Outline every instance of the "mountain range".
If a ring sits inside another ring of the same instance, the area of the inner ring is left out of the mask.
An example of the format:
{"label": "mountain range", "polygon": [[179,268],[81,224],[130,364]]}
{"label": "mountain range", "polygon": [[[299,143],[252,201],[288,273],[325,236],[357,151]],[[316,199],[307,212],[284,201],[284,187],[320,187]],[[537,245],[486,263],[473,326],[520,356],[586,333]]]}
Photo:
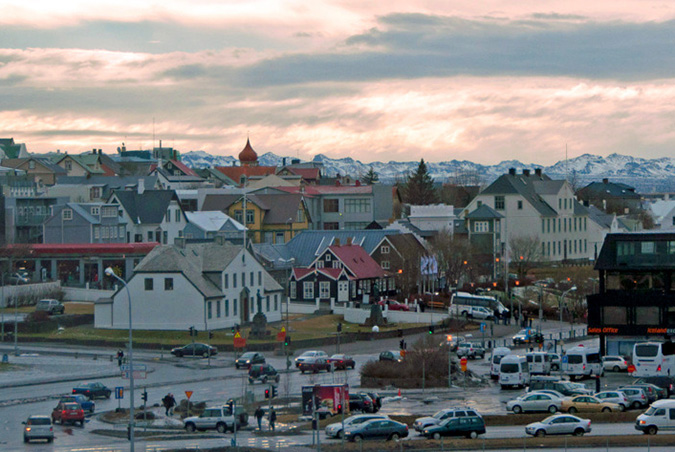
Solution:
{"label": "mountain range", "polygon": [[[533,170],[537,168],[553,179],[567,179],[578,189],[589,183],[607,178],[612,182],[623,183],[635,187],[637,191],[642,193],[675,191],[675,158],[664,158],[648,159],[616,154],[612,154],[606,157],[588,154],[584,155],[558,162],[551,166],[523,163],[517,160],[507,160],[494,165],[483,165],[464,160],[452,160],[440,162],[426,162],[429,173],[434,180],[441,183],[451,182],[469,185],[484,185],[490,183],[511,168],[515,168],[519,173],[524,169]],[[392,183],[404,179],[406,175],[418,169],[419,161],[398,162],[394,161],[365,163],[349,158],[334,159],[318,153],[312,161],[323,164],[323,176],[333,177],[338,174],[361,178],[372,168],[378,175],[382,183]],[[238,160],[231,156],[215,156],[202,151],[193,151],[182,154],[182,162],[193,168],[238,165]],[[263,166],[279,166],[291,162],[292,158],[282,157],[269,152],[258,157],[259,164]]]}

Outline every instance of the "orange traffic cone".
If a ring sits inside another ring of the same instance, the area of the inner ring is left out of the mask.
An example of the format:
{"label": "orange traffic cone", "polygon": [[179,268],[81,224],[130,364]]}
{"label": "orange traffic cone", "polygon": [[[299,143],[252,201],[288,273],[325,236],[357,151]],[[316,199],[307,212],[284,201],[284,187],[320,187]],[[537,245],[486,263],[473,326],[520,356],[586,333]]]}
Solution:
{"label": "orange traffic cone", "polygon": [[399,388],[398,392],[398,396],[401,397],[401,389]]}

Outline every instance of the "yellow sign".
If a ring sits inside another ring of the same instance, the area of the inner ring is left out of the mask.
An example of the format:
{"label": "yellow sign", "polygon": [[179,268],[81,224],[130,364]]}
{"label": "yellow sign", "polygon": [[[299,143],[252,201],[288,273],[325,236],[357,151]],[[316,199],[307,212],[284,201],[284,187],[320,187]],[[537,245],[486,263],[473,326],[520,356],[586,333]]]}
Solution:
{"label": "yellow sign", "polygon": [[282,326],[281,331],[283,333],[285,333],[286,332],[285,327]]}
{"label": "yellow sign", "polygon": [[185,393],[188,399],[190,399],[193,393],[193,391],[187,391],[186,389]]}
{"label": "yellow sign", "polygon": [[234,337],[236,339],[241,338],[241,335],[239,331],[237,331]]}

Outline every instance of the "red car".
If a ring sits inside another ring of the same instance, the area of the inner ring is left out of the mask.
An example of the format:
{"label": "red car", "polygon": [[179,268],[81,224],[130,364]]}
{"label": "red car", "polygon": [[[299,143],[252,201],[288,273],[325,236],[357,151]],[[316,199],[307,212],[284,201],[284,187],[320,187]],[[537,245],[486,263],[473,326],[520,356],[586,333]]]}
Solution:
{"label": "red car", "polygon": [[333,364],[335,370],[343,369],[345,370],[348,368],[355,369],[355,363],[354,359],[350,356],[342,354],[336,354],[331,356],[328,360],[328,362]]}
{"label": "red car", "polygon": [[303,373],[308,372],[317,373],[323,370],[330,371],[331,365],[326,358],[318,357],[313,357],[305,359],[302,363],[301,361],[298,366],[302,374]]}
{"label": "red car", "polygon": [[407,305],[399,302],[395,300],[382,300],[377,303],[384,308],[385,305],[388,305],[388,309],[394,311],[409,311],[410,307]]}
{"label": "red car", "polygon": [[83,427],[85,420],[85,415],[84,411],[78,403],[68,402],[60,402],[54,409],[51,415],[52,422],[57,424],[57,420],[60,424],[69,423],[78,423]]}

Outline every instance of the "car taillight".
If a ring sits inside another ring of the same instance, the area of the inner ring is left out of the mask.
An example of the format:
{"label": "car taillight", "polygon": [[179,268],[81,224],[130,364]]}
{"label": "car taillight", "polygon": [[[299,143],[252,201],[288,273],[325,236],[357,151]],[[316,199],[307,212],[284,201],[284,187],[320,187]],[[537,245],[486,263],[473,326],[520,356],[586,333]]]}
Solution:
{"label": "car taillight", "polygon": [[657,368],[657,372],[661,372],[661,366],[660,364]]}
{"label": "car taillight", "polygon": [[66,415],[67,413],[67,412],[65,409],[63,412],[62,410],[62,415]]}
{"label": "car taillight", "polygon": [[586,365],[584,363],[583,368],[584,371],[586,369]]}
{"label": "car taillight", "polygon": [[75,388],[74,390],[73,388],[72,393],[75,394],[76,392]]}

